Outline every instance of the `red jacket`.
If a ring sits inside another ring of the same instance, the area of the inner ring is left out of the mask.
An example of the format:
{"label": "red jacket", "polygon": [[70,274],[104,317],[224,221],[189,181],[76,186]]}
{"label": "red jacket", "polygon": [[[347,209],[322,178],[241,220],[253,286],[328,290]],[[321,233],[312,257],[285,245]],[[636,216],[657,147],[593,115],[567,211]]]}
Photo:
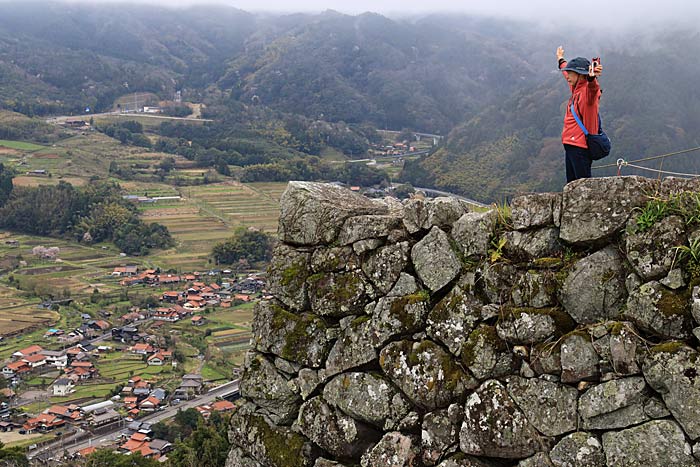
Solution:
{"label": "red jacket", "polygon": [[[562,135],[562,143],[587,148],[587,143],[583,132],[576,122],[571,112],[571,104],[572,100],[577,113],[589,133],[597,134],[599,130],[598,125],[598,119],[599,103],[601,92],[597,78],[590,81],[585,78],[578,81],[575,87],[571,87],[572,94],[567,104]],[[559,66],[560,69],[566,66],[566,61],[562,61]],[[563,74],[568,73],[563,70]]]}

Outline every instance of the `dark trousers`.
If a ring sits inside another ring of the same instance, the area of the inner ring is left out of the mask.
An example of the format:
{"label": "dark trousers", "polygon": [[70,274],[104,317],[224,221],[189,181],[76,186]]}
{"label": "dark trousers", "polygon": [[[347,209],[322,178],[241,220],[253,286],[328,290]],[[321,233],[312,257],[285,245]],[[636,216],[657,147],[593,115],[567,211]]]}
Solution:
{"label": "dark trousers", "polygon": [[575,146],[564,144],[565,154],[566,171],[567,183],[582,178],[590,178],[592,162],[587,149]]}

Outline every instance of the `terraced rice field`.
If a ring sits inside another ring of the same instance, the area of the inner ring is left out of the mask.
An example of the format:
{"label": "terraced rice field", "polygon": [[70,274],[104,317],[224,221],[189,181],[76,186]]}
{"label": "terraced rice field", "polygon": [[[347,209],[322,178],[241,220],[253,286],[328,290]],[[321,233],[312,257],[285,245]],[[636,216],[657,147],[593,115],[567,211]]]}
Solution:
{"label": "terraced rice field", "polygon": [[58,320],[59,314],[54,311],[39,308],[34,304],[26,304],[24,305],[4,307],[0,308],[0,335],[5,337],[19,333],[29,329],[50,324]]}
{"label": "terraced rice field", "polygon": [[255,227],[270,233],[276,232],[279,213],[279,197],[268,188],[268,191],[257,188],[253,185],[249,185],[230,182],[228,183],[216,184],[190,188],[188,190],[195,202],[199,202],[205,210],[209,210],[234,228],[241,227]]}

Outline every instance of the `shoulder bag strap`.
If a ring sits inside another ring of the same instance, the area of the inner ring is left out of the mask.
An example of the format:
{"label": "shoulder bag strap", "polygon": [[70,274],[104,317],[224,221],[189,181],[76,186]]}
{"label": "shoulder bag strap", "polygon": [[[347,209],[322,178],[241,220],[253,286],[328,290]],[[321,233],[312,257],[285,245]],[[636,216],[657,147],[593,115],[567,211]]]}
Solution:
{"label": "shoulder bag strap", "polygon": [[589,133],[579,117],[576,112],[574,106],[574,100],[572,97],[570,108],[572,114],[576,122],[583,132],[586,137]]}

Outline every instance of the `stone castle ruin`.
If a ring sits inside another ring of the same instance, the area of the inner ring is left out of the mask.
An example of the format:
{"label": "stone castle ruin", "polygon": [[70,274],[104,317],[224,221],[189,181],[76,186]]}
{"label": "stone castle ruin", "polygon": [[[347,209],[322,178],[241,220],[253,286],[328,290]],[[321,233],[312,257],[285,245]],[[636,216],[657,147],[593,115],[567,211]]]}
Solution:
{"label": "stone castle ruin", "polygon": [[456,198],[372,200],[334,185],[292,181],[282,198],[279,240],[270,269],[269,287],[275,299],[259,303],[255,315],[253,349],[248,355],[240,387],[245,403],[233,416],[229,433],[233,445],[227,464],[232,467],[381,467],[700,466],[700,229],[700,182],[672,179],[657,181],[636,176],[579,180],[566,185],[564,192],[526,195],[513,199],[510,208],[479,211]]}

